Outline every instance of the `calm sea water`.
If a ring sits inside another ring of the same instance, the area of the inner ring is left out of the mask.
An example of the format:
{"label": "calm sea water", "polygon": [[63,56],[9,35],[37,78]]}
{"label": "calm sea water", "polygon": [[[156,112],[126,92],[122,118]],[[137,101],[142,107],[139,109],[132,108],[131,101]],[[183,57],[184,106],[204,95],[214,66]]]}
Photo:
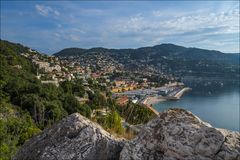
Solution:
{"label": "calm sea water", "polygon": [[160,112],[169,108],[182,108],[190,111],[196,115],[203,120],[211,124],[212,126],[220,128],[224,128],[236,131],[240,130],[240,122],[239,116],[240,112],[239,108],[239,98],[240,96],[239,91],[237,87],[233,88],[219,91],[215,93],[211,93],[211,94],[207,91],[202,91],[200,92],[194,89],[190,92],[186,93],[179,101],[169,101],[161,102],[157,104],[154,105],[154,108]]}

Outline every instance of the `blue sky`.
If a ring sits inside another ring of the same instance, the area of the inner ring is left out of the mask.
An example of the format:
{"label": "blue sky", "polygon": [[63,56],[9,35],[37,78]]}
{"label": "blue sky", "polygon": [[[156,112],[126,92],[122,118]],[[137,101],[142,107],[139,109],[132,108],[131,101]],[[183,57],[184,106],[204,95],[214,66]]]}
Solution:
{"label": "blue sky", "polygon": [[44,53],[51,54],[67,47],[73,47],[88,48],[95,47],[120,48],[134,48],[157,45],[163,43],[172,43],[189,47],[195,47],[218,50],[228,53],[232,53],[239,52],[239,1],[149,1],[60,1],[1,1],[1,39],[5,39],[11,41],[21,43]]}

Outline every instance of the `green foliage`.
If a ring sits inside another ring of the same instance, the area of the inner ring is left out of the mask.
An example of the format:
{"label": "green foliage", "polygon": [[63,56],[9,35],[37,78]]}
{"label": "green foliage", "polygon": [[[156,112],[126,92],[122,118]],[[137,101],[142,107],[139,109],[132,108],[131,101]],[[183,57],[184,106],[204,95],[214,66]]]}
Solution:
{"label": "green foliage", "polygon": [[93,108],[94,109],[106,107],[106,99],[103,94],[100,93],[102,92],[96,91],[94,93],[90,92],[88,92],[89,100],[90,100],[90,104]]}
{"label": "green foliage", "polygon": [[155,115],[152,111],[145,107],[137,104],[131,103],[129,103],[125,106],[118,106],[117,108],[121,116],[124,117],[127,122],[131,124],[139,124],[146,123],[150,120],[155,117]]}
{"label": "green foliage", "polygon": [[80,104],[76,98],[72,95],[67,95],[64,100],[63,104],[63,108],[69,113],[67,114],[71,114],[77,112],[78,112],[83,115],[87,117],[90,117],[91,115],[91,109],[87,104],[81,105]]}
{"label": "green foliage", "polygon": [[23,143],[34,135],[40,132],[41,130],[36,127],[29,114],[24,112],[23,112],[10,104],[3,101],[1,102],[0,103],[0,116],[2,117],[0,120],[0,159],[10,159],[15,153],[18,147],[22,145]]}
{"label": "green foliage", "polygon": [[73,87],[72,92],[76,95],[80,97],[83,97],[85,93],[85,90],[83,85],[81,81],[76,81],[74,86]]}
{"label": "green foliage", "polygon": [[1,56],[0,58],[0,62],[1,66],[12,65],[10,66],[18,65],[20,64],[23,70],[27,70],[29,72],[35,73],[36,69],[36,67],[29,61],[24,57],[22,56],[17,55],[16,53],[28,53],[28,48],[23,46],[19,44],[16,44],[5,41],[0,40],[0,47],[1,45],[0,52]]}
{"label": "green foliage", "polygon": [[62,102],[58,100],[54,100],[52,101],[48,101],[44,103],[44,105],[46,109],[45,113],[46,111],[47,115],[46,113],[46,119],[48,120],[47,123],[48,125],[51,124],[56,121],[60,120],[64,117],[68,115],[67,111],[62,107]]}
{"label": "green foliage", "polygon": [[80,105],[74,96],[74,92],[78,92],[78,95],[85,93],[83,88],[79,82],[75,87],[75,83],[69,82],[64,83],[61,87],[57,87],[51,84],[42,84],[36,77],[36,68],[30,60],[20,55],[19,53],[28,53],[28,48],[15,44],[4,41],[1,41],[0,60],[0,96],[1,108],[0,117],[5,117],[0,119],[0,159],[11,159],[17,148],[21,145],[28,139],[41,130],[39,128],[43,129],[47,126],[53,125],[53,123],[74,112],[79,112],[85,116],[90,117],[91,113],[91,108],[87,105]]}
{"label": "green foliage", "polygon": [[78,80],[74,81],[65,81],[61,83],[60,82],[60,86],[64,92],[64,93],[74,95],[81,97],[83,97],[85,93],[84,87],[83,84],[81,80]]}
{"label": "green foliage", "polygon": [[91,116],[92,110],[89,105],[85,104],[81,105],[79,112],[80,113],[86,117],[90,118]]}
{"label": "green foliage", "polygon": [[[30,60],[20,55],[19,53],[29,53],[26,47],[4,41],[1,41],[0,60],[0,139],[0,159],[11,159],[18,147],[22,145],[27,139],[40,132],[40,130],[50,126],[55,122],[72,113],[77,112],[87,117],[91,117],[92,110],[97,109],[106,109],[109,111],[106,116],[98,116],[97,120],[105,128],[110,131],[121,134],[124,132],[121,123],[121,118],[119,112],[129,123],[136,124],[145,122],[152,117],[152,114],[145,108],[138,106],[134,106],[130,104],[123,109],[117,107],[115,100],[111,98],[111,94],[107,92],[105,87],[101,86],[96,80],[88,79],[89,88],[85,89],[82,80],[69,81],[61,82],[59,88],[51,84],[42,84],[41,81],[36,78],[36,68]],[[86,104],[79,104],[79,97],[83,97],[87,93],[89,100]],[[99,79],[100,82],[106,82],[102,79]],[[47,58],[46,56],[42,58]]]}
{"label": "green foliage", "polygon": [[79,103],[73,95],[67,95],[64,100],[63,107],[66,111],[70,114],[77,112],[80,110],[80,105]]}
{"label": "green foliage", "polygon": [[69,94],[73,94],[73,84],[69,81],[65,81],[61,83],[60,86],[63,90],[65,94],[66,93]]}
{"label": "green foliage", "polygon": [[125,131],[124,130],[121,123],[121,118],[117,112],[115,111],[113,111],[109,113],[105,116],[98,117],[97,122],[102,125],[102,126],[108,130],[109,130],[116,133],[121,134]]}

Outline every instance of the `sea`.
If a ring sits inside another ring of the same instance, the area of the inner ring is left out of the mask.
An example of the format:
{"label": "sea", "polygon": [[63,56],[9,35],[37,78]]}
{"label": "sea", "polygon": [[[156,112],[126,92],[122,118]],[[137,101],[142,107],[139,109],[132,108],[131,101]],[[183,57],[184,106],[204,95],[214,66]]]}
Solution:
{"label": "sea", "polygon": [[228,86],[211,89],[211,86],[207,86],[206,89],[192,88],[192,91],[186,93],[182,96],[180,100],[176,101],[168,101],[160,102],[152,106],[158,111],[161,112],[167,109],[172,108],[182,108],[190,111],[204,121],[209,123],[213,126],[219,128],[223,128],[235,131],[240,131],[240,121],[239,117],[240,113],[240,99],[239,86],[238,85],[234,86]]}

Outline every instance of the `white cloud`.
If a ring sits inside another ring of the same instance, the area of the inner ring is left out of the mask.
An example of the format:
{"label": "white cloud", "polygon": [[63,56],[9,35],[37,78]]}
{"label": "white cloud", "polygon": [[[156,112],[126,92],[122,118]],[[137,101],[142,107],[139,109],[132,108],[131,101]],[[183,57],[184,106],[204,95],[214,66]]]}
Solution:
{"label": "white cloud", "polygon": [[125,18],[123,21],[119,21],[115,26],[118,31],[123,32],[136,32],[143,33],[150,32],[148,33],[155,32],[161,32],[162,29],[167,34],[165,35],[180,33],[184,33],[186,32],[202,30],[204,28],[210,28],[214,29],[215,28],[217,29],[222,28],[221,32],[228,33],[234,33],[239,32],[239,12],[236,10],[231,10],[227,12],[215,13],[208,13],[204,15],[187,15],[178,17],[167,20],[155,19],[152,17],[147,17],[136,15],[138,16],[130,17],[126,22]]}
{"label": "white cloud", "polygon": [[[119,48],[148,46],[163,43],[174,43],[188,47],[191,46],[214,49],[221,49],[221,51],[230,52],[238,52],[236,45],[239,40],[238,36],[239,32],[239,7],[223,7],[218,10],[200,8],[197,10],[175,10],[171,9],[142,11],[142,13],[134,12],[130,14],[119,14],[111,10],[106,10],[90,8],[82,8],[78,6],[68,6],[66,9],[64,5],[61,9],[64,12],[58,20],[54,34],[49,31],[55,41],[59,42],[62,41],[66,44],[73,44],[92,47],[97,46],[102,46],[114,48]],[[36,9],[38,13],[44,16],[52,16],[56,17],[60,15],[59,11],[51,5],[51,7],[44,5],[36,5]],[[101,21],[96,21],[90,18],[94,17],[101,16]]]}
{"label": "white cloud", "polygon": [[[66,40],[70,42],[80,42],[85,40],[85,41],[89,39],[90,37],[90,36],[85,34],[86,32],[86,31],[80,28],[66,28],[60,27],[52,34],[54,38],[59,39]],[[51,34],[50,32],[49,34]]]}
{"label": "white cloud", "polygon": [[58,16],[60,15],[59,11],[55,9],[51,8],[53,7],[41,5],[37,4],[35,7],[37,11],[40,15],[47,16],[51,15]]}
{"label": "white cloud", "polygon": [[159,41],[159,36],[162,39],[167,38],[170,36],[182,35],[183,39],[185,35],[185,37],[191,36],[192,38],[197,37],[197,35],[203,36],[204,35],[232,34],[239,34],[239,10],[234,8],[225,12],[213,13],[213,12],[201,14],[191,13],[186,14],[182,16],[167,18],[168,19],[160,18],[165,14],[160,12],[152,12],[152,14],[148,15],[139,14],[128,18],[123,18],[113,22],[109,25],[114,27],[112,27],[111,31],[120,36],[125,36],[129,35],[133,37],[142,37],[142,39],[149,37],[151,37],[153,42]]}

